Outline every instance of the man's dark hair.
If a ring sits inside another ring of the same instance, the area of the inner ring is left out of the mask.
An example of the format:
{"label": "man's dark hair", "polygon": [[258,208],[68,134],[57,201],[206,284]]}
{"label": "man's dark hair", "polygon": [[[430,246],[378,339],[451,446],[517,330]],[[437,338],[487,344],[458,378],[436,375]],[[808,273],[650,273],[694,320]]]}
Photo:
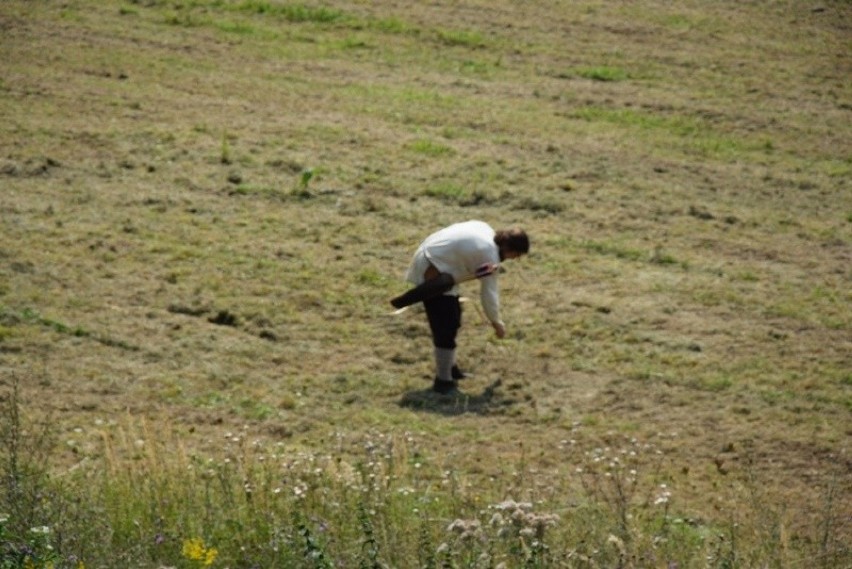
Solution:
{"label": "man's dark hair", "polygon": [[525,231],[517,226],[509,229],[502,229],[496,232],[494,239],[495,243],[500,247],[504,247],[520,254],[528,254],[530,245],[528,237]]}

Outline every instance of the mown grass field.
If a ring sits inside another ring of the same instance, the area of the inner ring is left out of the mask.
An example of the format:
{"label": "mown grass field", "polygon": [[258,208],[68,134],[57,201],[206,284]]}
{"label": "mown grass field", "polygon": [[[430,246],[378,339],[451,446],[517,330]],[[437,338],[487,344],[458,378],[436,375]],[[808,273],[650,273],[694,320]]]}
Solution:
{"label": "mown grass field", "polygon": [[[99,476],[121,504],[138,490],[134,469],[176,491],[146,500],[176,503],[188,463],[232,459],[241,465],[234,477],[252,477],[245,448],[274,449],[275,461],[323,464],[305,488],[322,509],[321,487],[387,443],[385,502],[402,486],[445,501],[425,522],[405,504],[376,518],[376,564],[428,566],[415,547],[437,544],[453,519],[477,517],[505,500],[527,501],[560,515],[550,559],[513,550],[502,555],[556,566],[849,567],[852,508],[852,126],[852,5],[848,2],[479,1],[367,2],[5,0],[0,8],[0,375],[7,403],[20,403],[21,418],[7,414],[5,424],[48,425],[51,436],[25,456],[56,481]],[[416,244],[438,227],[467,218],[526,228],[533,251],[499,278],[509,338],[497,342],[476,309],[477,287],[470,284],[458,357],[474,375],[457,399],[431,395],[431,345],[421,311],[393,317],[387,300],[406,288],[401,278]],[[62,561],[83,556],[87,567],[192,564],[178,537],[219,539],[217,566],[253,566],[238,550],[250,536],[192,513],[174,509],[167,544],[139,531],[140,552],[128,546],[133,531],[109,526],[117,556],[95,538],[67,538]],[[354,524],[307,548],[303,561],[320,550],[338,567],[356,564],[341,545],[372,535],[357,502],[344,497]],[[693,528],[663,546],[636,538],[641,518]],[[37,429],[4,429],[7,475],[22,446]],[[52,528],[45,505],[7,523]],[[624,493],[613,482],[632,470],[639,491]],[[482,562],[459,551],[450,561],[462,567]],[[299,526],[318,533],[317,509]],[[291,500],[301,485],[277,483]],[[587,516],[590,503],[615,517]]]}

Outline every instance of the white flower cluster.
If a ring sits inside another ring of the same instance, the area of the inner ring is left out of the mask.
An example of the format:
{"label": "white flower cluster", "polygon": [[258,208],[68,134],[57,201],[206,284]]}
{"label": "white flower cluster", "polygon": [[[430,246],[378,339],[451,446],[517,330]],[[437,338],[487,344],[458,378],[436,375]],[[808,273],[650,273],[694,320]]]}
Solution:
{"label": "white flower cluster", "polygon": [[481,524],[478,519],[471,520],[455,519],[447,528],[447,532],[458,534],[460,541],[471,541],[475,539],[477,540],[484,541],[485,539]]}
{"label": "white flower cluster", "polygon": [[660,490],[654,502],[654,505],[664,505],[668,503],[672,495],[666,484],[661,484],[659,488]]}
{"label": "white flower cluster", "polygon": [[489,524],[499,528],[498,533],[502,538],[515,532],[522,537],[536,537],[541,539],[546,528],[555,526],[561,518],[557,514],[547,513],[536,513],[532,511],[533,505],[529,502],[516,502],[510,499],[490,507],[495,510]]}

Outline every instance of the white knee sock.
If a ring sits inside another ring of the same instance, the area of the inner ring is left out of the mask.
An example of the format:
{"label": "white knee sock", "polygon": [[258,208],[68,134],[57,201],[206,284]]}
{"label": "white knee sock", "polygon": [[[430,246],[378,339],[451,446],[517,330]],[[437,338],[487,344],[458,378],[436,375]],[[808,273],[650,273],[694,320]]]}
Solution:
{"label": "white knee sock", "polygon": [[436,374],[437,378],[443,381],[452,381],[452,367],[455,362],[455,350],[435,347],[434,353],[436,368]]}

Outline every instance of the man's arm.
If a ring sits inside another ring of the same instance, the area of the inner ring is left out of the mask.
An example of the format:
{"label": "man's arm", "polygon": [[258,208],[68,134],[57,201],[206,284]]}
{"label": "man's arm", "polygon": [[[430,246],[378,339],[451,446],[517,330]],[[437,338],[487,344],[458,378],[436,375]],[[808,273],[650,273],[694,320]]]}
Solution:
{"label": "man's arm", "polygon": [[505,325],[502,320],[500,313],[498,285],[496,275],[491,275],[480,279],[481,286],[480,293],[481,303],[487,317],[490,321],[495,331],[496,336],[502,339],[506,333]]}

